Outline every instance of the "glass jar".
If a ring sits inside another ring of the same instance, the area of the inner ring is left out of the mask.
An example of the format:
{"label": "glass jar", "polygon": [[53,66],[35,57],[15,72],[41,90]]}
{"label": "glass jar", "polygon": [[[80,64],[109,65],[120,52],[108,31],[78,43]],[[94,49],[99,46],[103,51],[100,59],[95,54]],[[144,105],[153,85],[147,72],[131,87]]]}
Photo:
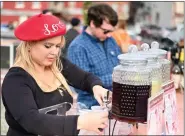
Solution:
{"label": "glass jar", "polygon": [[147,69],[146,70],[147,62],[146,58],[138,57],[136,57],[131,54],[123,54],[118,56],[118,58],[120,61],[120,65],[116,66],[113,71],[113,92],[112,107],[111,111],[112,115],[112,117],[118,120],[132,122],[140,122],[142,123],[147,121],[147,110],[148,98],[150,97],[151,93],[151,79],[150,74],[151,70]]}
{"label": "glass jar", "polygon": [[170,79],[170,71],[171,65],[170,61],[166,59],[167,51],[158,50],[154,49],[150,49],[149,52],[150,53],[158,56],[158,62],[161,64],[162,68],[162,84],[164,84],[164,83],[169,81]]}
{"label": "glass jar", "polygon": [[160,49],[159,48],[159,43],[155,41],[154,40],[151,44],[151,49],[149,49],[149,52],[152,54],[156,54],[158,57],[159,64],[160,62],[162,66],[162,82],[164,85],[164,83],[169,81],[170,79],[170,75],[171,63],[167,58],[167,51]]}
{"label": "glass jar", "polygon": [[157,91],[158,93],[161,89],[162,85],[162,65],[158,62],[158,58],[157,55],[151,54],[149,52],[143,51],[138,53],[140,54],[138,55],[144,56],[142,57],[146,57],[147,61],[147,68],[150,69],[151,69],[151,75],[152,85],[151,96],[153,96],[157,94]]}
{"label": "glass jar", "polygon": [[[151,52],[149,52],[149,50],[150,46],[146,43],[144,43],[140,46],[142,51],[133,52],[135,53],[132,55],[143,57],[147,59],[147,67],[145,67],[151,70],[152,89],[151,92],[151,96],[155,96],[154,95],[161,90],[162,82],[162,66],[158,61],[158,56],[155,54],[151,54]],[[138,47],[134,46],[136,47],[132,47],[132,49]]]}

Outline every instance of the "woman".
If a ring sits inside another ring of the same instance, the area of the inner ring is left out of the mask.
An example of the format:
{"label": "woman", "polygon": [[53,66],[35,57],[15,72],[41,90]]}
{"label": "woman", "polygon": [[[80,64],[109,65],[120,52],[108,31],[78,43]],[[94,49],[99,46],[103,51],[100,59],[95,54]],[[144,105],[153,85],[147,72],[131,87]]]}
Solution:
{"label": "woman", "polygon": [[[15,30],[15,36],[23,42],[18,47],[14,66],[10,68],[4,80],[2,87],[2,98],[6,111],[5,115],[9,128],[7,136],[17,136],[56,135],[60,136],[67,135],[77,135],[80,129],[84,129],[95,132],[99,134],[103,134],[100,130],[106,127],[105,123],[108,119],[108,112],[94,113],[89,113],[84,115],[58,116],[54,111],[47,114],[41,113],[38,111],[41,109],[56,105],[65,102],[73,103],[72,93],[68,85],[68,83],[83,90],[89,90],[89,92],[93,93],[98,102],[102,105],[102,98],[107,92],[107,90],[103,88],[100,80],[91,74],[83,71],[65,59],[61,58],[63,64],[60,65],[59,60],[60,52],[60,48],[64,46],[64,35],[66,31],[65,25],[56,17],[52,15],[39,14],[30,18],[18,26]],[[58,66],[62,66],[62,75]]]}

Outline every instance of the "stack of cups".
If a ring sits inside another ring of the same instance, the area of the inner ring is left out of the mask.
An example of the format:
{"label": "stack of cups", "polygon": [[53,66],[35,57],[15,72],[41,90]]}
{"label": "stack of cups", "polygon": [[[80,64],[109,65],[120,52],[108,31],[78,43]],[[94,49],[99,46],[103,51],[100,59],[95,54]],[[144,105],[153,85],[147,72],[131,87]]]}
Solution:
{"label": "stack of cups", "polygon": [[[115,127],[114,126],[115,121],[116,121],[115,119],[111,119],[110,122],[111,126],[110,124],[110,133],[109,130],[109,121],[107,122],[108,126],[104,129],[104,135],[109,135],[109,132],[112,136],[113,126],[114,128],[113,136],[114,135],[130,135],[128,134],[132,133],[132,125],[127,123],[128,122],[123,122],[117,121]],[[93,113],[94,112],[98,112],[107,111],[108,109],[101,106],[93,106],[91,108]]]}
{"label": "stack of cups", "polygon": [[[98,134],[92,131],[84,130],[86,129],[81,129],[78,135],[98,135]],[[92,110],[86,109],[80,109],[79,111],[79,115],[83,115],[88,113],[91,112],[92,112]]]}

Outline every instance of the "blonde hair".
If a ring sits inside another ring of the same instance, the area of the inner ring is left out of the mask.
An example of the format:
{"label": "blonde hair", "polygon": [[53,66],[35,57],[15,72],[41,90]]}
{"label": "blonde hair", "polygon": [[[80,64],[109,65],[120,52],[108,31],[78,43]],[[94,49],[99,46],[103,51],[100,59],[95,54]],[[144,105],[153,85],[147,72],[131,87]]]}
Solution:
{"label": "blonde hair", "polygon": [[[24,68],[22,69],[24,69],[31,75],[35,78],[36,78],[35,74],[34,73],[34,66],[33,61],[31,57],[31,55],[29,55],[29,47],[37,42],[38,41],[25,42],[27,41],[22,41],[18,46],[16,49],[16,54],[14,66],[15,65],[21,66],[20,65]],[[63,66],[62,65],[61,61],[60,60],[60,55],[61,53],[60,50],[57,58],[55,62],[50,66],[49,67],[52,71],[54,75],[66,89],[69,93],[72,97],[73,96],[72,92],[69,86],[66,81],[66,80],[60,71],[62,71]],[[62,41],[62,45],[64,45],[65,41],[65,39],[63,35],[61,39]],[[46,89],[42,88],[43,91]]]}

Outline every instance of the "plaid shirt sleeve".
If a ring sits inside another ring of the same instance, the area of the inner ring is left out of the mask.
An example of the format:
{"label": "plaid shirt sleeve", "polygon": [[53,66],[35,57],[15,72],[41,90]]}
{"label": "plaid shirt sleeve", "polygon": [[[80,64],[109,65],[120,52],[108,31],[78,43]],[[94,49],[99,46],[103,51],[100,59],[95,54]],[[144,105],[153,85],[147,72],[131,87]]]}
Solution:
{"label": "plaid shirt sleeve", "polygon": [[107,74],[109,75],[101,76],[100,78],[103,83],[103,87],[108,88],[106,89],[112,90],[112,74]]}

